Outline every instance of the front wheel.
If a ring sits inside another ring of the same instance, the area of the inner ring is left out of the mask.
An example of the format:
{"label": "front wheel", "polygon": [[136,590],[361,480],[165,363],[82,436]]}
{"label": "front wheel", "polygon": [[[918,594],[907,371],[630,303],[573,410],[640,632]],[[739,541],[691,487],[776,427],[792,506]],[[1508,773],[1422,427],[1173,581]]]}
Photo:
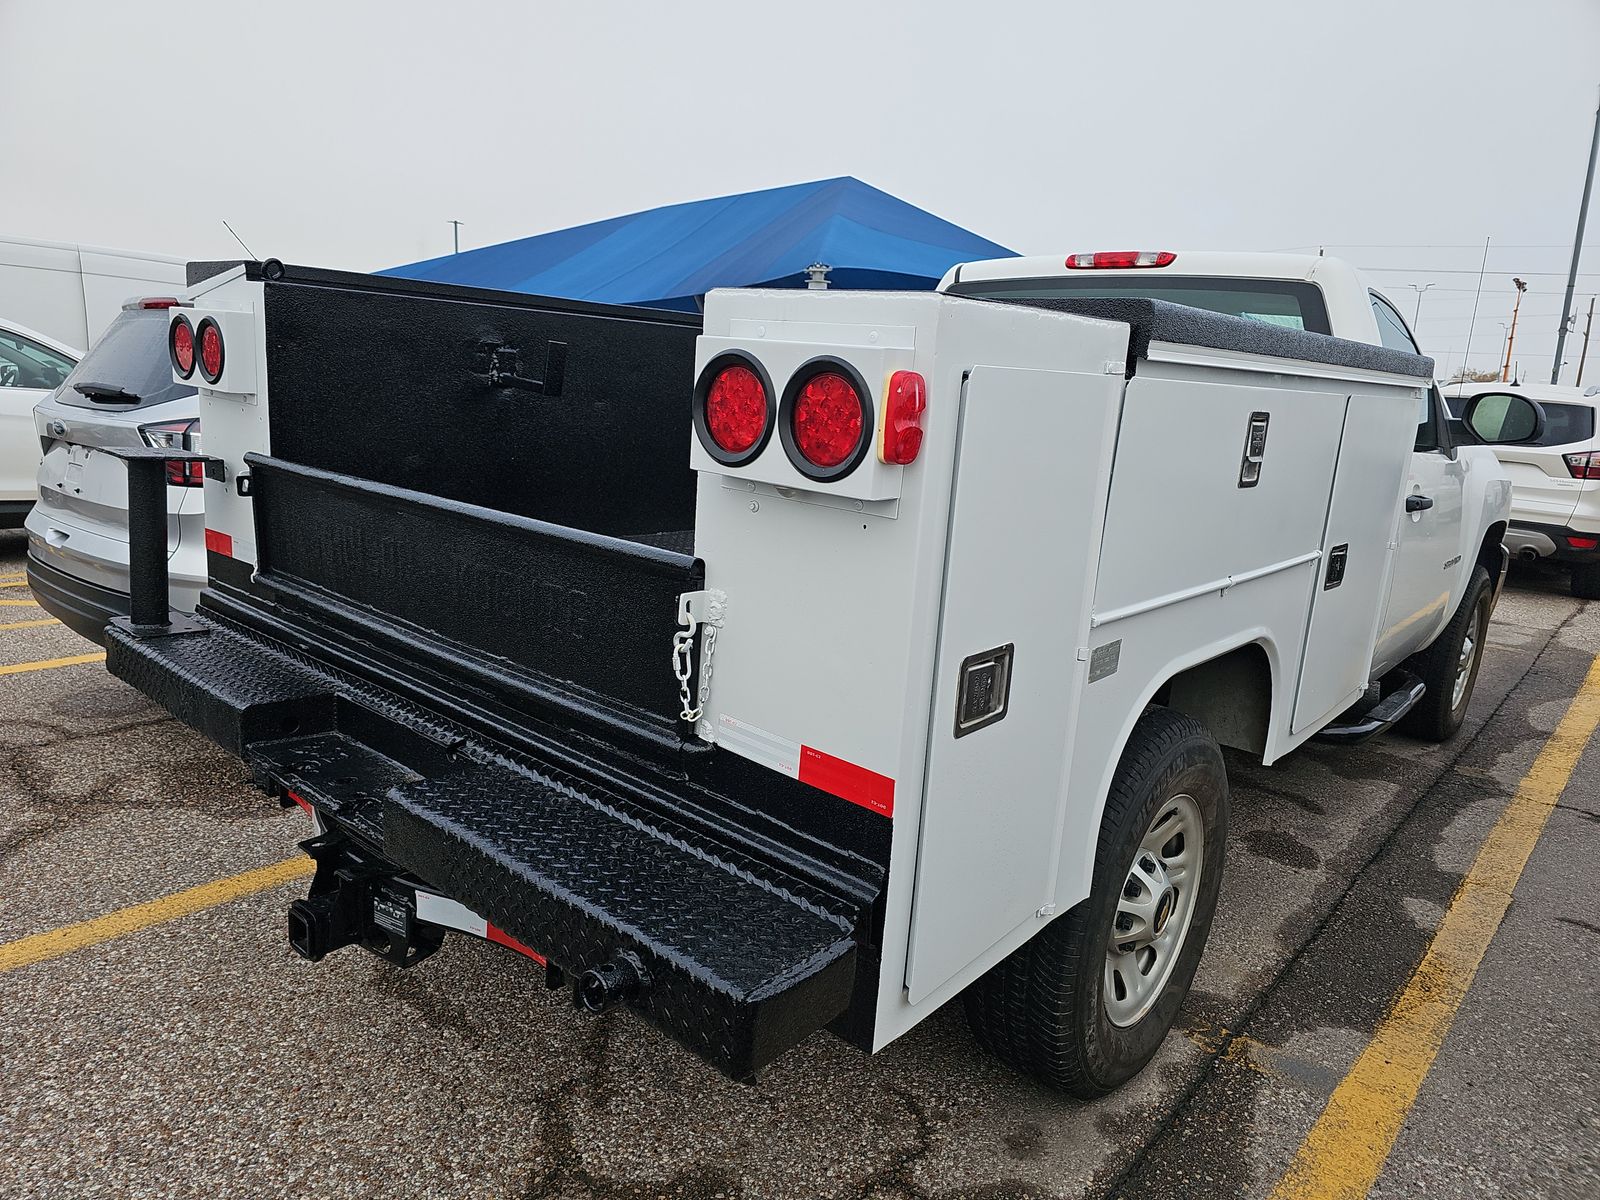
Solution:
{"label": "front wheel", "polygon": [[1228,783],[1220,751],[1204,725],[1159,706],[1142,715],[1119,761],[1100,829],[1091,896],[1046,927],[967,990],[964,1000],[969,1022],[979,1041],[1009,1065],[1083,1099],[1104,1095],[1130,1079],[1154,1056],[1175,1018],[1195,974],[1214,915],[1221,881],[1228,810]]}
{"label": "front wheel", "polygon": [[1400,730],[1421,739],[1442,742],[1454,736],[1463,723],[1474,690],[1487,637],[1493,594],[1488,572],[1480,565],[1473,570],[1465,593],[1454,617],[1432,645],[1412,658],[1411,665],[1427,686],[1424,695],[1400,723]]}

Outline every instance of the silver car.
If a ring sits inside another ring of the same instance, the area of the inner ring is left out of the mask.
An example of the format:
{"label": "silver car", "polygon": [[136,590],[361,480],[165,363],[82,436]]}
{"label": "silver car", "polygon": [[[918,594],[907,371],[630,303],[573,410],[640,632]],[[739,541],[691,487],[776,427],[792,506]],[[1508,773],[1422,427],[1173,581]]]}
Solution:
{"label": "silver car", "polygon": [[[44,454],[38,477],[39,497],[25,523],[28,534],[27,577],[34,596],[45,610],[85,637],[102,642],[107,620],[129,610],[129,564],[126,469],[122,461],[101,451],[111,447],[144,445],[198,450],[200,433],[196,389],[174,382],[167,349],[168,310],[179,302],[171,297],[130,301],[68,377],[33,410]],[[192,611],[206,576],[203,495],[199,470],[169,463],[167,496],[170,596],[173,607]]]}

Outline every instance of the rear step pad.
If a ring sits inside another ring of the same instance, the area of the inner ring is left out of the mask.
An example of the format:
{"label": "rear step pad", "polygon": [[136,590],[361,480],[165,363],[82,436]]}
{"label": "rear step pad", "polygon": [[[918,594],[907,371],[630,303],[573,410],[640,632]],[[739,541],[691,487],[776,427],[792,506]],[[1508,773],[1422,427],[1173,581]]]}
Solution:
{"label": "rear step pad", "polygon": [[250,743],[333,727],[336,719],[336,688],[329,678],[260,643],[198,617],[199,632],[143,639],[131,633],[121,618],[106,626],[107,671],[138,689],[180,719],[241,758]]}
{"label": "rear step pad", "polygon": [[849,920],[692,845],[600,805],[568,784],[494,768],[473,767],[445,777],[392,788],[384,808],[385,854],[573,973],[606,966],[620,949],[640,956],[651,984],[629,1004],[665,1032],[736,1079],[748,1079],[774,1058],[846,1011],[854,978],[856,947]]}

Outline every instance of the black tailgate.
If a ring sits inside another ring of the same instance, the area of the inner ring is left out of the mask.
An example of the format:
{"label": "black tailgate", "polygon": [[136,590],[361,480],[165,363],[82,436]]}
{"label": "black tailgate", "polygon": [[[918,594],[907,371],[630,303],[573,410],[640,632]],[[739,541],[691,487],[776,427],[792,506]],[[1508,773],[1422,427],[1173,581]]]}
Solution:
{"label": "black tailgate", "polygon": [[567,723],[577,720],[610,730],[653,731],[658,738],[676,741],[679,697],[670,661],[679,594],[703,587],[703,565],[688,555],[256,455],[249,456],[259,551],[257,582],[273,591],[278,604],[405,655],[407,659],[472,688],[507,694],[521,706]]}

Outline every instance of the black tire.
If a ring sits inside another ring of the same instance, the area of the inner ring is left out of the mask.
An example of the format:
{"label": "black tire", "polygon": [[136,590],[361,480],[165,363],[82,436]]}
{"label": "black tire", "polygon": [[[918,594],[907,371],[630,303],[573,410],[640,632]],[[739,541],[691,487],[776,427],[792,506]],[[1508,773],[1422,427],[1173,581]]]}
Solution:
{"label": "black tire", "polygon": [[[969,1023],[979,1043],[1010,1066],[1079,1098],[1090,1099],[1109,1093],[1139,1072],[1156,1053],[1182,1005],[1200,960],[1215,911],[1221,881],[1228,812],[1228,782],[1218,744],[1199,721],[1156,706],[1141,717],[1124,749],[1111,787],[1099,835],[1091,896],[1052,922],[968,989],[963,1000]],[[1190,795],[1199,809],[1204,841],[1195,907],[1165,983],[1147,1012],[1125,1028],[1112,1023],[1103,1002],[1108,948],[1118,904],[1139,846],[1164,804],[1180,794]]]}
{"label": "black tire", "polygon": [[1600,600],[1600,563],[1585,563],[1571,566],[1571,594],[1577,598],[1589,600]]}
{"label": "black tire", "polygon": [[[1482,661],[1492,602],[1492,586],[1487,572],[1481,565],[1475,567],[1455,616],[1429,647],[1408,660],[1408,668],[1420,677],[1426,685],[1425,694],[1397,726],[1401,731],[1419,739],[1437,742],[1449,740],[1459,731],[1469,707]],[[1469,633],[1474,639],[1476,649],[1465,688],[1459,702],[1455,702],[1452,695],[1464,642]]]}

